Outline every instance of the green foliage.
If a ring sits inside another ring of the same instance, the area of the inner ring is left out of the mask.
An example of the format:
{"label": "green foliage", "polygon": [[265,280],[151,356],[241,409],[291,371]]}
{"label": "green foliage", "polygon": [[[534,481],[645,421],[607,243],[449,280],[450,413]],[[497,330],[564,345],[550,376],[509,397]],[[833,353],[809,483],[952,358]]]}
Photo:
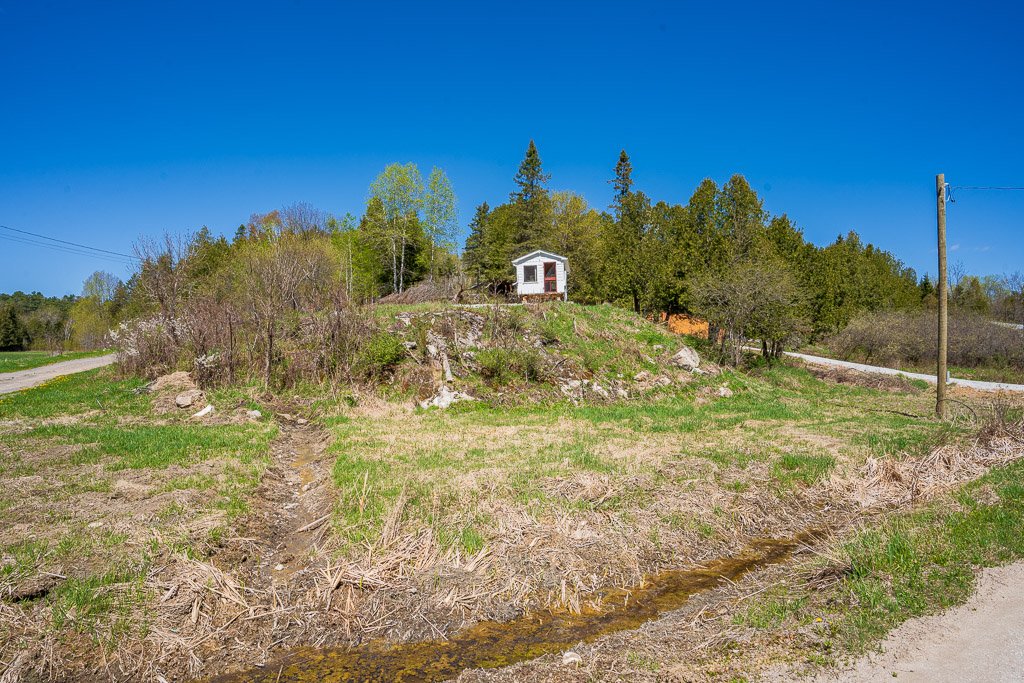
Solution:
{"label": "green foliage", "polygon": [[406,354],[405,348],[400,338],[389,332],[384,331],[373,335],[361,350],[356,366],[362,373],[372,377],[379,377],[390,371],[402,361]]}
{"label": "green foliage", "polygon": [[29,340],[28,333],[13,307],[6,306],[0,309],[0,351],[19,351],[25,349]]}
{"label": "green foliage", "polygon": [[475,357],[480,366],[482,375],[500,386],[518,380],[534,381],[538,379],[540,375],[541,364],[539,355],[534,349],[513,349],[492,348],[479,351]]}

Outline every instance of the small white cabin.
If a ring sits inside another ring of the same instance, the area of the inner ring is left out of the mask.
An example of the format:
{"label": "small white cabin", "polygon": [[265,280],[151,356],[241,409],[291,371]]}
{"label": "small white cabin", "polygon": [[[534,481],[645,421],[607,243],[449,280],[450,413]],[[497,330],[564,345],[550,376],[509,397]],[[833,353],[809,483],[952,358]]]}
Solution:
{"label": "small white cabin", "polygon": [[541,250],[536,250],[511,261],[516,270],[517,294],[525,300],[534,299],[567,299],[568,258]]}

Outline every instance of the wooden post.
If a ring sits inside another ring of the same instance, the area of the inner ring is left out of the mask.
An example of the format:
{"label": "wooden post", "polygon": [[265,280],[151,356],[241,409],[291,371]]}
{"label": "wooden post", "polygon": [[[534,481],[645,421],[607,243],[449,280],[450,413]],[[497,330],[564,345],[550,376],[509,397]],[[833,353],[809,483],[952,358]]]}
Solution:
{"label": "wooden post", "polygon": [[939,419],[945,419],[946,415],[947,343],[947,307],[948,303],[947,288],[946,228],[945,193],[944,174],[938,174],[936,178],[937,210],[938,264],[937,294],[938,302],[937,394],[936,405],[936,414]]}

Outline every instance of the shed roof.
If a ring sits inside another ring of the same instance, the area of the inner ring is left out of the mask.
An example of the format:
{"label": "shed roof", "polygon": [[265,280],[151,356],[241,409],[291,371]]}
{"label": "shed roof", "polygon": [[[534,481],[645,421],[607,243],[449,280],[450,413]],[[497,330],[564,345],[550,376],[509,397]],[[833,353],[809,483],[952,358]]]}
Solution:
{"label": "shed roof", "polygon": [[560,262],[564,264],[568,261],[567,257],[562,256],[543,250],[535,250],[512,261],[512,265],[518,265],[526,261],[536,257],[540,257],[549,258]]}

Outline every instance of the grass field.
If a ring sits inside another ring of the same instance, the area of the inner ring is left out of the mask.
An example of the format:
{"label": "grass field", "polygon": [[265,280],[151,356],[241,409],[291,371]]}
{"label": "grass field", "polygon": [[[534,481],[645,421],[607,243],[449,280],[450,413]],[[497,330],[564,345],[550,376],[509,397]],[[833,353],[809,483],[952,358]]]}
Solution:
{"label": "grass field", "polygon": [[0,352],[0,373],[11,372],[39,367],[63,361],[99,356],[104,355],[110,352],[106,350],[94,351],[68,352],[58,355],[54,355],[46,351],[30,351]]}
{"label": "grass field", "polygon": [[[217,412],[204,420],[172,405],[176,387],[163,389],[101,369],[0,398],[0,638],[18,644],[33,666],[55,667],[69,680],[199,676],[261,662],[289,645],[437,639],[485,619],[504,621],[539,610],[600,614],[607,591],[638,586],[663,570],[691,567],[742,553],[755,538],[794,538],[812,528],[825,531],[815,551],[699,598],[647,628],[608,636],[580,648],[587,665],[579,674],[606,681],[609,670],[625,680],[738,680],[767,664],[822,665],[868,646],[899,621],[962,600],[972,588],[972,567],[1007,561],[1024,553],[1017,530],[1024,521],[1024,466],[995,467],[973,437],[993,413],[1012,426],[1021,408],[963,393],[955,421],[943,424],[931,419],[933,396],[919,386],[889,379],[872,387],[821,380],[804,369],[782,365],[692,376],[663,362],[683,341],[614,310],[556,306],[540,318],[517,321],[504,339],[530,338],[530,347],[501,346],[513,371],[463,375],[460,386],[483,398],[443,410],[418,408],[400,370],[393,385],[369,389],[301,388],[283,399],[254,386],[207,392]],[[489,673],[467,673],[464,680],[578,679],[550,657]],[[627,398],[572,391],[530,375],[534,362],[541,373],[571,366]],[[906,473],[935,453],[968,454],[945,459],[908,505]]]}

